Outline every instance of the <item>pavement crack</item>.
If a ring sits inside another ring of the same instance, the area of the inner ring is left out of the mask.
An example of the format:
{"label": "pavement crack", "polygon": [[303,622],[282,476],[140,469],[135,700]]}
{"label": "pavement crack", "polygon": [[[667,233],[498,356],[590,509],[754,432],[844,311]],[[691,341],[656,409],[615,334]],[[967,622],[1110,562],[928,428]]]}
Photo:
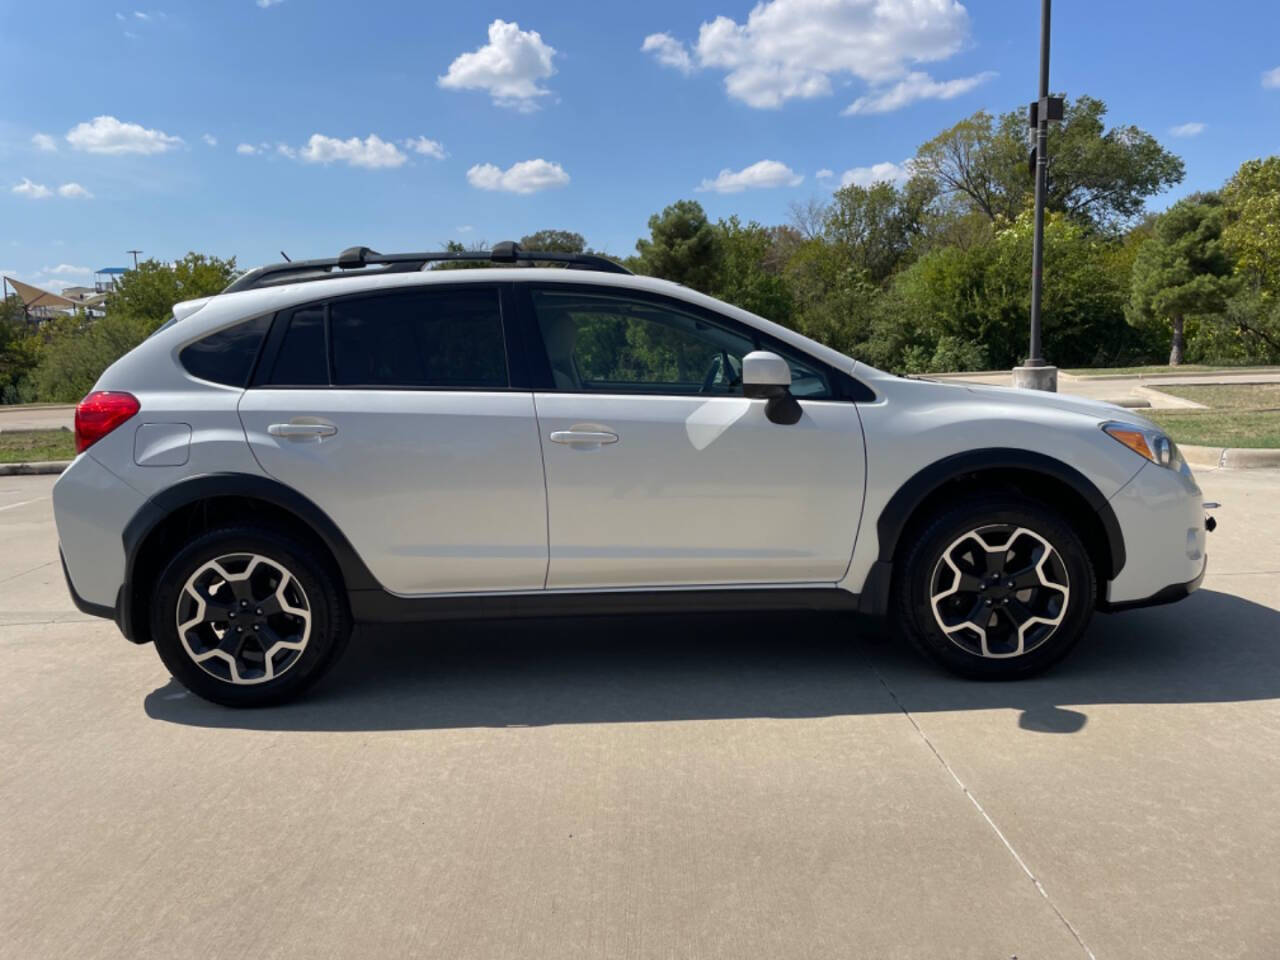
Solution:
{"label": "pavement crack", "polygon": [[1036,889],[1090,960],[1096,960],[1096,956],[1084,941],[1079,932],[1064,914],[1000,828],[942,755],[878,670],[873,667],[878,680],[898,708],[910,723],[919,737],[980,814],[1017,864],[1031,881]]}
{"label": "pavement crack", "polygon": [[17,579],[28,574],[52,565],[54,561],[48,561],[34,567],[1,579],[0,584],[6,583],[12,580]]}

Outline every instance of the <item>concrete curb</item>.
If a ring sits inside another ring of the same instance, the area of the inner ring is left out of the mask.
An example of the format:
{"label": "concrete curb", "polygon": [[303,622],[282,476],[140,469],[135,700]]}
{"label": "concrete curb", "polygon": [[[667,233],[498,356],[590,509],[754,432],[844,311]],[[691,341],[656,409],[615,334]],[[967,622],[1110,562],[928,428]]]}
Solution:
{"label": "concrete curb", "polygon": [[1280,449],[1244,448],[1221,448],[1179,444],[1179,448],[1190,465],[1198,467],[1234,469],[1247,469],[1280,468]]}
{"label": "concrete curb", "polygon": [[39,461],[24,463],[0,463],[0,476],[23,475],[54,475],[61,474],[73,461]]}

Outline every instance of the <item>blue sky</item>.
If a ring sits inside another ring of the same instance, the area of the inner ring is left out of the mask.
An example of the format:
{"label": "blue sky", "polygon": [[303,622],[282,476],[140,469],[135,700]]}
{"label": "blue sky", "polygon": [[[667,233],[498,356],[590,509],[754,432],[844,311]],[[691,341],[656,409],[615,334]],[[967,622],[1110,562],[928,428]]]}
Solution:
{"label": "blue sky", "polygon": [[[495,242],[545,227],[578,230],[597,248],[628,254],[650,214],[678,198],[697,198],[712,215],[785,222],[790,202],[828,194],[842,180],[892,174],[917,145],[975,109],[1006,110],[1035,95],[1039,5],[1029,0],[815,0],[632,2],[569,0],[551,4],[294,0],[147,0],[147,7],[44,0],[0,5],[0,271],[56,288],[88,279],[76,269],[128,263],[127,248],[166,260],[192,249],[237,258],[243,267],[290,256],[327,256],[357,242],[384,250],[433,249],[447,239]],[[1243,160],[1280,151],[1280,10],[1272,0],[1059,3],[1055,7],[1052,88],[1105,99],[1111,123],[1138,123],[1186,159],[1187,182],[1156,205],[1192,190],[1218,186]]]}

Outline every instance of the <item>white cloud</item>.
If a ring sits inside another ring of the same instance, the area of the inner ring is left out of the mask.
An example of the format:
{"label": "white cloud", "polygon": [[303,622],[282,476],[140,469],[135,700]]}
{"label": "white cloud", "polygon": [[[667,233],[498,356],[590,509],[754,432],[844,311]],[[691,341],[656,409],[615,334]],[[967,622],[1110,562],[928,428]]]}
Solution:
{"label": "white cloud", "polygon": [[1271,89],[1280,89],[1280,66],[1264,72],[1261,78],[1261,83],[1264,88]]}
{"label": "white cloud", "polygon": [[247,156],[255,155],[259,153],[259,147],[252,144],[241,142],[243,143],[238,144],[235,152],[240,155]]}
{"label": "white cloud", "polygon": [[95,153],[112,155],[135,154],[148,155],[162,153],[182,145],[182,139],[155,129],[147,129],[136,123],[123,123],[113,116],[97,116],[90,122],[82,122],[68,132],[66,139],[75,149]]}
{"label": "white cloud", "polygon": [[257,6],[263,9],[267,9],[280,4],[285,0],[256,0]]}
{"label": "white cloud", "polygon": [[828,168],[824,168],[817,171],[815,175],[816,179],[821,180],[829,180],[835,176],[834,171]]}
{"label": "white cloud", "polygon": [[50,135],[43,133],[37,133],[32,136],[31,140],[32,144],[42,151],[49,152],[56,152],[58,148],[55,139]]}
{"label": "white cloud", "polygon": [[563,187],[571,181],[566,171],[558,164],[540,158],[516,163],[504,171],[496,165],[488,163],[472,166],[466,173],[468,182],[474,187],[486,190],[495,190],[528,195],[544,189]]}
{"label": "white cloud", "polygon": [[458,233],[469,233],[473,231],[474,227],[468,224],[469,225],[463,225],[456,228]]}
{"label": "white cloud", "polygon": [[353,166],[371,169],[400,167],[408,158],[394,143],[384,141],[373,133],[362,141],[357,136],[344,140],[317,134],[312,135],[299,154],[304,162],[327,164],[339,161]]}
{"label": "white cloud", "polygon": [[481,89],[489,93],[495,105],[529,112],[538,108],[537,99],[551,92],[538,84],[556,73],[552,60],[556,53],[555,49],[545,43],[537,31],[521,31],[517,23],[495,19],[488,28],[489,43],[472,52],[461,54],[450,65],[445,75],[438,76],[438,86],[454,90]]}
{"label": "white cloud", "polygon": [[134,17],[139,20],[144,21],[148,21],[152,18],[150,15],[144,12],[138,11],[134,11]]}
{"label": "white cloud", "polygon": [[798,186],[804,179],[803,175],[797,174],[786,165],[780,162],[771,160],[761,160],[739,171],[722,169],[715,179],[704,179],[696,189],[701,192],[710,191],[723,194],[741,192],[748,189],[761,189],[788,186]]}
{"label": "white cloud", "polygon": [[923,99],[933,99],[948,100],[968,92],[995,76],[995,72],[987,71],[971,76],[944,81],[935,81],[925,72],[913,71],[886,89],[875,90],[870,94],[858,98],[843,111],[843,115],[872,114],[887,113]]}
{"label": "white cloud", "polygon": [[115,18],[119,21],[123,22],[127,20],[126,16],[121,12],[115,12]]}
{"label": "white cloud", "polygon": [[841,187],[853,185],[867,187],[879,182],[902,183],[911,177],[911,161],[907,160],[899,164],[885,161],[864,167],[856,167],[845,171],[841,176]]}
{"label": "white cloud", "polygon": [[12,187],[12,192],[17,195],[24,196],[30,199],[43,199],[52,195],[52,191],[45,185],[32,182],[29,178],[24,177],[22,182]]}
{"label": "white cloud", "polygon": [[1170,128],[1170,132],[1173,136],[1186,138],[1198,136],[1207,129],[1207,125],[1202,122],[1187,122]]}
{"label": "white cloud", "polygon": [[218,139],[210,133],[204,133],[201,138],[204,143],[211,147],[216,147],[218,143]]}
{"label": "white cloud", "polygon": [[51,276],[87,276],[94,272],[89,268],[63,263],[53,267],[45,267],[40,273]]}
{"label": "white cloud", "polygon": [[652,53],[659,64],[675,69],[686,75],[691,74],[696,67],[686,45],[669,34],[664,32],[647,35],[641,48],[642,52]]}
{"label": "white cloud", "polygon": [[74,182],[69,182],[60,186],[57,192],[61,197],[75,199],[91,199],[94,195],[78,183]]}
{"label": "white cloud", "polygon": [[405,139],[403,143],[405,148],[418,154],[441,160],[446,159],[447,153],[441,143],[423,136]]}
{"label": "white cloud", "polygon": [[[969,15],[958,0],[765,0],[755,6],[743,24],[723,15],[702,24],[693,51],[699,66],[724,70],[727,94],[756,108],[778,108],[788,99],[824,96],[831,94],[833,80],[848,75],[877,86],[899,80],[909,64],[944,60],[963,48],[969,36]],[[658,41],[669,52],[673,45]]]}

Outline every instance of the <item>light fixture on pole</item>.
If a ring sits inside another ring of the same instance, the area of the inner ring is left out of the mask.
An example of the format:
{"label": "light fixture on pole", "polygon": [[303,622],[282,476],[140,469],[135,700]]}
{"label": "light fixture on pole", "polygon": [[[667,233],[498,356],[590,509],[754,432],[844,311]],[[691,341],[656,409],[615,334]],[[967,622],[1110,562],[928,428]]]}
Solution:
{"label": "light fixture on pole", "polygon": [[1042,301],[1044,245],[1044,211],[1047,187],[1047,139],[1049,122],[1063,120],[1064,98],[1049,96],[1049,69],[1051,0],[1042,0],[1039,88],[1039,99],[1030,104],[1029,122],[1034,140],[1029,161],[1035,180],[1035,196],[1030,319],[1030,347],[1027,361],[1013,370],[1013,386],[1052,391],[1057,390],[1057,368],[1046,363],[1043,357],[1042,340]]}

